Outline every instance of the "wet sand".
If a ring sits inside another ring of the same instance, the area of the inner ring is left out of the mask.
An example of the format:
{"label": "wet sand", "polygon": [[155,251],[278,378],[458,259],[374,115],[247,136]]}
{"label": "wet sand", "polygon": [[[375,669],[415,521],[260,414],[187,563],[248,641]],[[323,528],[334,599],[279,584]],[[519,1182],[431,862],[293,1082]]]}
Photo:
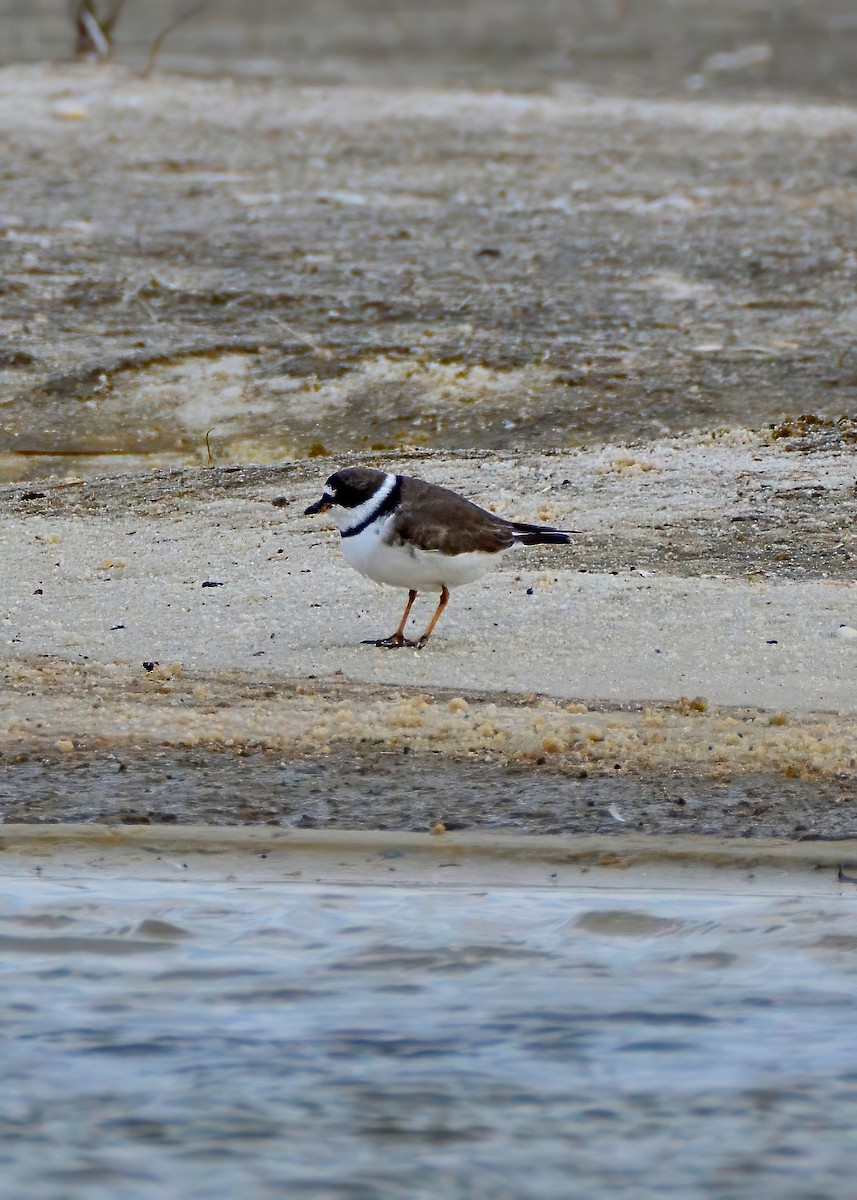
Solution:
{"label": "wet sand", "polygon": [[[661,837],[627,835],[619,846],[599,836],[543,837],[440,831],[423,835],[383,831],[229,830],[182,825],[166,830],[119,829],[102,825],[46,827],[38,824],[11,826],[0,835],[5,877],[31,879],[35,868],[44,881],[70,882],[76,879],[172,881],[179,876],[195,884],[234,883],[257,886],[275,883],[361,887],[379,884],[405,888],[538,888],[641,893],[661,898],[687,892],[729,896],[802,896],[803,903],[822,896],[855,900],[857,841],[843,841],[833,845],[757,840],[750,844],[730,838],[681,836]],[[609,928],[605,923],[599,933],[646,936],[656,931],[650,927]]]}

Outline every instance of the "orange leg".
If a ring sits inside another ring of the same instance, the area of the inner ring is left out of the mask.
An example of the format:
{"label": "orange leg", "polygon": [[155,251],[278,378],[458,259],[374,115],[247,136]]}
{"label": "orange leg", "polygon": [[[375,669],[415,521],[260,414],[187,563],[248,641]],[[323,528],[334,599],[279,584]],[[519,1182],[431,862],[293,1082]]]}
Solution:
{"label": "orange leg", "polygon": [[416,648],[423,648],[428,641],[437,623],[449,600],[449,591],[446,586],[442,586],[439,602],[436,610],[430,621],[428,626],[422,636],[416,641]]}
{"label": "orange leg", "polygon": [[394,634],[386,638],[365,640],[362,644],[368,644],[388,648],[397,648],[403,646],[413,647],[419,644],[404,637],[404,630],[413,604],[417,596],[417,591],[412,589],[409,593],[408,600],[402,617],[398,627]]}

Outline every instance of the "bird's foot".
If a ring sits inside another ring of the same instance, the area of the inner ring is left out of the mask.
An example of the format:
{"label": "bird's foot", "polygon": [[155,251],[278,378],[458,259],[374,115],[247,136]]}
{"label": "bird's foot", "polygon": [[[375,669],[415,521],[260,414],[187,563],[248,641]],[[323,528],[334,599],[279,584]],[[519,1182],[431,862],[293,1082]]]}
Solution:
{"label": "bird's foot", "polygon": [[361,644],[371,645],[384,648],[395,648],[406,647],[415,648],[419,646],[419,643],[398,634],[394,634],[386,638],[378,639],[364,639]]}

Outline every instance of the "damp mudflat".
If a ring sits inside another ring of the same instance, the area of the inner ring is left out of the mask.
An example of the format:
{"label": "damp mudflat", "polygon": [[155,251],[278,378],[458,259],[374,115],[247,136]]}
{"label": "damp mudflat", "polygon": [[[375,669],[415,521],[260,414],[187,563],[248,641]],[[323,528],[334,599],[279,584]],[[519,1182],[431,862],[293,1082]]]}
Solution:
{"label": "damp mudflat", "polygon": [[621,838],[630,833],[678,835],[703,834],[744,839],[775,838],[834,841],[854,837],[854,791],[852,778],[787,778],[768,771],[743,772],[724,779],[684,771],[635,773],[569,773],[530,763],[451,761],[440,754],[364,753],[341,752],[295,759],[260,754],[244,757],[229,753],[172,750],[152,752],[31,758],[6,765],[0,778],[0,802],[5,827],[26,822],[165,826],[188,823],[227,826],[266,826],[305,830],[361,830],[427,832],[439,826],[451,831],[600,835]]}
{"label": "damp mudflat", "polygon": [[203,877],[165,847],[158,880],[93,871],[54,878],[36,862],[0,883],[5,1086],[1,1103],[5,1187],[35,1198],[192,1196],[475,1197],[661,1196],[823,1198],[847,1194],[857,1166],[852,1138],[857,1112],[857,1058],[853,1036],[855,905],[853,887],[753,893],[737,876],[729,890],[677,892],[628,887],[560,889],[309,885],[246,877],[239,884]]}
{"label": "damp mudflat", "polygon": [[[372,86],[294,87],[282,81],[194,80],[161,74],[144,80],[126,68],[8,67],[0,73],[0,120],[6,130],[3,204],[4,306],[0,337],[0,478],[11,481],[208,461],[237,464],[418,449],[512,452],[677,435],[693,430],[778,424],[804,413],[853,439],[855,309],[851,289],[854,110],[823,95],[809,102],[788,92],[736,95],[716,72],[701,91],[677,86],[656,100],[585,90],[578,74],[542,75],[539,90],[510,95],[498,70],[486,90],[455,88],[439,69],[433,84],[404,88],[387,74]],[[851,43],[829,35],[834,51]]]}

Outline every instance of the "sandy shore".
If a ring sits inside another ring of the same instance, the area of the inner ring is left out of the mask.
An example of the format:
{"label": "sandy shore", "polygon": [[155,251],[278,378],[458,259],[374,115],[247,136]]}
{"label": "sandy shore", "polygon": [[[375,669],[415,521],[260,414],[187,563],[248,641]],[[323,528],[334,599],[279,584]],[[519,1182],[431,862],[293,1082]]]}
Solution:
{"label": "sandy shore", "polygon": [[[217,820],[425,828],[438,821],[548,831],[672,830],[678,809],[686,831],[833,837],[852,833],[857,739],[856,438],[853,404],[853,188],[847,174],[857,110],[827,102],[646,99],[591,94],[555,81],[543,94],[514,95],[440,87],[309,87],[136,76],[121,68],[12,67],[0,73],[0,110],[10,134],[2,229],[8,260],[0,335],[0,546],[3,628],[0,728],[8,819]],[[336,465],[364,460],[434,479],[510,516],[580,529],[573,545],[519,553],[454,600],[426,651],[386,653],[359,642],[393,631],[404,597],[376,588],[345,567],[330,527],[301,515]],[[237,762],[258,764],[254,779],[223,774]]]}
{"label": "sandy shore", "polygon": [[331,468],[317,461],[280,468],[212,469],[4,488],[0,548],[6,568],[4,692],[0,732],[6,760],[37,758],[69,766],[85,757],[212,749],[300,758],[375,750],[498,764],[527,763],[571,777],[703,778],[720,784],[743,775],[837,783],[847,805],[857,776],[857,640],[846,635],[857,622],[857,601],[850,573],[855,547],[855,455],[848,448],[803,454],[748,434],[522,457],[416,455],[386,464],[450,485],[512,517],[547,520],[582,531],[572,547],[518,552],[478,584],[458,592],[426,650],[388,652],[359,644],[362,637],[387,633],[398,619],[403,594],[374,587],[343,564],[335,532],[301,514]]}

